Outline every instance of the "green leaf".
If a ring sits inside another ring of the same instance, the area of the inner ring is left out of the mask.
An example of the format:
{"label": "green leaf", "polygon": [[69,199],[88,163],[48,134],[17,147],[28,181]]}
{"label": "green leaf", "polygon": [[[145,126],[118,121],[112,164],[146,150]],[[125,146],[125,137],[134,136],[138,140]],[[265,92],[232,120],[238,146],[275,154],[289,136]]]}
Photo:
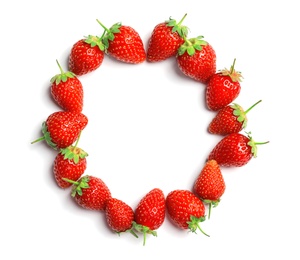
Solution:
{"label": "green leaf", "polygon": [[109,33],[107,38],[109,39],[107,40],[113,41],[115,36],[113,35],[115,34]]}
{"label": "green leaf", "polygon": [[195,51],[195,48],[192,46],[188,46],[187,48],[187,52],[190,56],[194,55]]}
{"label": "green leaf", "polygon": [[193,45],[194,49],[195,49],[199,51],[203,50],[202,49],[202,46],[198,44],[195,44]]}
{"label": "green leaf", "polygon": [[174,27],[176,24],[176,20],[170,18],[170,20],[165,22],[167,23],[167,25],[171,27]]}
{"label": "green leaf", "polygon": [[180,55],[180,56],[184,54],[186,50],[186,47],[183,45],[179,47],[178,51],[178,55]]}
{"label": "green leaf", "polygon": [[46,122],[45,120],[42,124],[42,132],[44,136],[44,138],[46,142],[49,146],[55,150],[57,150],[57,145],[53,142],[49,132],[48,131],[46,123]]}
{"label": "green leaf", "polygon": [[68,77],[67,78],[66,74],[62,74],[61,77],[62,81],[65,82],[67,81]]}
{"label": "green leaf", "polygon": [[79,161],[79,155],[75,154],[72,155],[74,155],[73,158],[74,163],[77,164]]}

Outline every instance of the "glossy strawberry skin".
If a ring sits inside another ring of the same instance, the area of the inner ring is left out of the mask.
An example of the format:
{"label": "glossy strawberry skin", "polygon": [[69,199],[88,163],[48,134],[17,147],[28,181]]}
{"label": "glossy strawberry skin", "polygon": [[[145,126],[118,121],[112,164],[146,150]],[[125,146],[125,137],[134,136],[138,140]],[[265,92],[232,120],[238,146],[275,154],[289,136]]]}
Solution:
{"label": "glossy strawberry skin", "polygon": [[58,149],[65,148],[73,144],[77,139],[80,133],[86,126],[88,122],[88,118],[84,114],[80,113],[71,112],[65,111],[58,111],[53,113],[49,116],[45,122],[45,125],[50,136],[51,140],[57,150]]}
{"label": "glossy strawberry skin", "polygon": [[169,26],[166,22],[159,24],[155,26],[150,37],[148,45],[147,54],[147,61],[152,62],[156,62],[165,60],[177,54],[178,49],[184,42],[183,38],[176,32],[172,32],[173,27]]}
{"label": "glossy strawberry skin", "polygon": [[79,159],[79,162],[75,163],[74,161],[69,159],[65,159],[63,154],[62,153],[58,153],[54,161],[53,171],[55,179],[56,182],[59,187],[64,189],[69,187],[73,184],[64,180],[61,178],[65,178],[73,181],[77,181],[82,175],[85,171],[87,167],[87,163],[86,158]]}
{"label": "glossy strawberry skin", "polygon": [[93,47],[92,48],[91,44],[85,42],[85,39],[81,39],[74,44],[71,50],[71,52],[69,58],[69,70],[79,76],[82,75],[89,73],[99,68],[102,63],[104,59],[104,51],[100,50],[100,49],[97,45]]}
{"label": "glossy strawberry skin", "polygon": [[[89,187],[85,188],[82,188],[82,194],[75,193],[74,198],[76,203],[83,208],[91,210],[104,211],[106,207],[107,200],[111,198],[111,193],[109,189],[102,179],[92,176],[83,176],[88,178],[87,182]],[[74,186],[75,190],[76,186]],[[81,179],[83,178],[82,176]]]}
{"label": "glossy strawberry skin", "polygon": [[221,170],[218,164],[215,160],[210,160],[206,162],[206,163],[197,178],[194,184],[193,190],[196,195],[201,199],[203,200],[216,201],[220,200],[221,196],[224,194],[226,186],[225,183]]}
{"label": "glossy strawberry skin", "polygon": [[114,39],[109,41],[109,45],[106,51],[109,55],[122,62],[136,64],[144,62],[146,59],[146,52],[142,40],[140,36],[136,30],[129,26],[121,25],[119,28],[120,32],[114,34]]}
{"label": "glossy strawberry skin", "polygon": [[215,74],[216,70],[216,54],[214,50],[210,44],[202,46],[202,50],[196,50],[192,56],[186,52],[181,55],[177,55],[177,63],[179,68],[185,75],[198,81],[205,84],[211,76]]}
{"label": "glossy strawberry skin", "polygon": [[188,190],[173,190],[167,195],[166,200],[166,207],[170,218],[175,225],[176,226],[182,229],[188,229],[189,227],[188,223],[192,215],[197,218],[205,217],[205,207],[203,203],[195,194]]}
{"label": "glossy strawberry skin", "polygon": [[58,84],[54,81],[51,85],[51,94],[56,103],[64,110],[67,111],[81,113],[83,108],[83,88],[82,84],[76,76],[72,78],[67,78],[66,82],[60,81]]}
{"label": "glossy strawberry skin", "polygon": [[207,84],[206,93],[206,102],[208,110],[217,111],[223,108],[228,105],[237,98],[240,93],[241,89],[241,87],[239,81],[232,81],[231,77],[226,75],[225,76],[220,73],[215,73],[209,80]]}
{"label": "glossy strawberry skin", "polygon": [[132,208],[127,204],[123,201],[116,198],[110,198],[109,200],[108,198],[106,205],[105,214],[108,226],[114,231],[117,232],[124,232],[131,229],[133,221],[134,221],[134,212]]}
{"label": "glossy strawberry skin", "polygon": [[208,160],[216,160],[220,166],[231,167],[240,167],[248,163],[253,156],[252,148],[249,144],[250,138],[242,134],[238,133],[233,133],[224,137],[220,140],[212,150],[208,156]]}
{"label": "glossy strawberry skin", "polygon": [[151,230],[155,230],[159,228],[163,223],[165,219],[165,210],[166,212],[165,203],[165,198],[163,193],[161,189],[156,188],[154,189],[153,189],[144,196],[140,201],[135,210],[135,222],[140,225],[148,227]]}
{"label": "glossy strawberry skin", "polygon": [[208,127],[208,131],[213,134],[217,134],[222,135],[224,136],[232,133],[236,133],[240,132],[243,128],[243,120],[242,122],[238,121],[238,117],[234,114],[234,108],[230,106],[225,106],[218,111],[216,115],[210,123]]}

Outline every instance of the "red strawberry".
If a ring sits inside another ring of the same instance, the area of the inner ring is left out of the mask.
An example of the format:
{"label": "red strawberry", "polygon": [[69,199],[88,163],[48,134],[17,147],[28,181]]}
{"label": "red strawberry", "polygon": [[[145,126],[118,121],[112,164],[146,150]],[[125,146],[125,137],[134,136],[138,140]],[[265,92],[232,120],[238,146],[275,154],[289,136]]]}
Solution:
{"label": "red strawberry", "polygon": [[72,196],[77,204],[85,209],[94,210],[105,211],[106,207],[107,200],[111,198],[111,193],[109,189],[105,183],[99,178],[92,176],[87,175],[82,177],[77,181],[73,181],[68,179],[64,179],[64,180],[73,184],[71,196]]}
{"label": "red strawberry", "polygon": [[76,146],[70,146],[66,148],[61,150],[57,155],[54,161],[53,173],[56,181],[59,187],[64,188],[69,188],[72,184],[63,180],[65,178],[73,181],[77,181],[82,175],[86,169],[87,165],[86,158],[89,155],[85,151],[75,145]]}
{"label": "red strawberry", "polygon": [[32,144],[41,141],[45,140],[48,145],[54,149],[59,149],[68,147],[72,145],[78,138],[81,132],[86,126],[88,122],[88,118],[84,114],[80,113],[71,112],[63,111],[58,111],[53,113],[43,122],[42,126],[42,130],[43,136],[32,142]]}
{"label": "red strawberry", "polygon": [[240,72],[235,71],[234,67],[235,63],[235,58],[234,62],[230,69],[231,70],[225,69],[220,72],[214,74],[210,79],[207,84],[206,93],[206,103],[209,110],[215,111],[219,110],[229,104],[238,97],[240,92],[241,88],[240,84],[242,76]]}
{"label": "red strawberry", "polygon": [[133,232],[132,227],[134,219],[134,212],[132,208],[127,204],[123,201],[116,198],[111,198],[107,200],[105,212],[106,219],[109,227],[114,231],[118,233],[128,231],[137,237],[137,235]]}
{"label": "red strawberry", "polygon": [[233,133],[226,136],[222,139],[217,144],[210,153],[207,160],[216,160],[220,166],[230,167],[232,166],[236,167],[240,167],[248,163],[252,157],[257,157],[257,145],[262,144],[268,143],[269,142],[258,143],[254,141],[250,135],[246,136],[240,133]]}
{"label": "red strawberry", "polygon": [[211,122],[208,127],[208,131],[213,134],[227,135],[228,134],[233,133],[237,133],[246,128],[248,120],[246,116],[247,113],[255,106],[262,101],[260,100],[253,105],[245,111],[244,110],[240,105],[236,104],[234,104],[226,106],[218,111],[216,115]]}
{"label": "red strawberry", "polygon": [[208,236],[201,228],[199,223],[205,221],[205,207],[203,203],[195,194],[188,190],[173,190],[167,195],[166,200],[166,205],[167,211],[172,222],[178,227],[182,229],[188,229],[195,233],[198,228],[204,235]]}
{"label": "red strawberry", "polygon": [[162,190],[158,189],[159,188],[154,188],[143,197],[140,201],[135,210],[135,219],[134,228],[139,232],[143,233],[144,237],[144,246],[146,239],[146,234],[151,234],[157,236],[156,230],[163,224],[165,217],[165,198]]}
{"label": "red strawberry", "polygon": [[186,39],[184,44],[180,46],[177,56],[176,56],[179,69],[187,76],[192,78],[205,84],[211,76],[216,72],[216,55],[214,50],[210,44],[203,40],[203,35],[196,38]]}
{"label": "red strawberry", "polygon": [[77,112],[78,113],[82,112],[83,106],[83,88],[81,83],[79,79],[75,75],[75,74],[69,71],[64,72],[61,67],[57,60],[56,61],[60,69],[60,73],[51,78],[51,86],[50,90],[53,98],[60,107],[67,111]]}
{"label": "red strawberry", "polygon": [[187,27],[181,25],[187,14],[186,13],[179,23],[176,23],[176,20],[170,18],[169,20],[162,23],[157,24],[154,28],[150,37],[148,45],[147,54],[147,60],[150,62],[156,62],[160,61],[165,60],[170,57],[175,56],[180,46],[184,43],[184,39],[187,35]]}
{"label": "red strawberry", "polygon": [[89,36],[76,42],[73,46],[69,58],[69,70],[78,75],[83,75],[93,71],[100,67],[104,59],[104,55],[105,47],[102,42],[102,38],[95,36],[89,35]]}
{"label": "red strawberry", "polygon": [[106,34],[103,38],[103,42],[106,48],[106,53],[118,60],[123,62],[128,63],[136,64],[144,62],[146,59],[146,54],[142,40],[140,36],[136,30],[129,26],[122,25],[121,23],[117,23],[113,25],[110,29],[106,28],[99,20],[97,20],[100,25],[106,30]]}
{"label": "red strawberry", "polygon": [[195,181],[193,189],[195,194],[201,199],[204,203],[209,204],[209,209],[208,218],[210,218],[211,206],[216,207],[220,201],[221,196],[224,194],[226,188],[224,179],[220,168],[216,160],[210,160],[206,162],[206,163]]}

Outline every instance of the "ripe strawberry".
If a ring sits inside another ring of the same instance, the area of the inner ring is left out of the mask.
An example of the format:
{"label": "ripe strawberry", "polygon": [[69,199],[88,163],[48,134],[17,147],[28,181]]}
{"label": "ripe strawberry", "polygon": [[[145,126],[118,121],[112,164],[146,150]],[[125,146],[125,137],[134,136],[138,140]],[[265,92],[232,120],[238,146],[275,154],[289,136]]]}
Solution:
{"label": "ripe strawberry", "polygon": [[178,53],[176,57],[178,66],[181,71],[187,76],[201,82],[202,83],[206,83],[211,76],[216,72],[216,54],[214,50],[210,44],[203,40],[203,36],[196,37],[198,38],[185,39],[185,43],[180,46]]}
{"label": "ripe strawberry", "polygon": [[132,228],[134,219],[134,212],[132,208],[127,204],[123,201],[116,198],[111,198],[107,200],[105,212],[106,219],[109,227],[114,231],[118,233],[125,232],[129,232],[135,236],[137,237],[137,235],[133,232]]}
{"label": "ripe strawberry", "polygon": [[61,73],[54,76],[50,79],[51,85],[50,90],[53,98],[60,107],[67,111],[81,113],[83,108],[83,89],[82,85],[80,81],[73,72],[68,71],[64,72],[57,60],[56,61],[59,67]]}
{"label": "ripe strawberry", "polygon": [[75,146],[70,146],[66,148],[60,150],[56,157],[54,161],[53,171],[55,179],[59,187],[64,188],[69,188],[72,184],[63,180],[65,178],[73,181],[77,181],[82,175],[85,171],[87,166],[86,157],[89,155],[85,151],[78,147],[76,142]]}
{"label": "ripe strawberry", "polygon": [[100,25],[107,31],[103,38],[103,42],[106,48],[106,53],[118,60],[123,62],[128,63],[136,64],[144,62],[146,59],[146,52],[141,38],[137,31],[132,28],[133,27],[123,25],[119,23],[114,24],[110,29],[106,28],[99,20],[97,20]]}
{"label": "ripe strawberry", "polygon": [[77,204],[85,209],[94,210],[105,211],[106,207],[107,200],[111,198],[111,193],[109,189],[105,183],[99,178],[92,176],[87,175],[82,177],[77,181],[73,181],[68,179],[64,179],[64,180],[73,184],[71,196],[72,196]]}
{"label": "ripe strawberry", "polygon": [[244,110],[240,105],[236,104],[234,104],[226,106],[218,111],[216,115],[211,122],[208,127],[208,131],[213,134],[227,135],[231,133],[237,133],[246,128],[248,120],[246,116],[247,113],[255,106],[262,101],[260,100],[253,105],[245,111]]}
{"label": "ripe strawberry", "polygon": [[240,92],[241,88],[240,84],[242,76],[240,72],[237,72],[234,68],[235,62],[235,58],[233,64],[230,69],[231,70],[225,69],[220,72],[215,73],[210,79],[207,84],[206,93],[206,103],[209,110],[215,111],[219,110],[229,104],[237,98]]}
{"label": "ripe strawberry", "polygon": [[148,45],[147,54],[147,60],[150,62],[156,62],[160,61],[165,60],[170,57],[175,56],[180,46],[184,43],[184,39],[187,35],[187,27],[181,25],[187,14],[186,13],[179,23],[176,23],[176,20],[170,18],[169,20],[162,23],[157,24],[154,28],[150,37]]}
{"label": "ripe strawberry", "polygon": [[43,136],[30,143],[33,143],[31,144],[41,141],[45,140],[47,144],[55,150],[65,148],[70,146],[76,141],[79,136],[81,132],[86,126],[88,122],[88,118],[84,114],[80,113],[71,112],[65,111],[57,111],[48,116],[48,118],[43,122],[42,126],[42,130]]}
{"label": "ripe strawberry", "polygon": [[206,163],[195,181],[193,189],[195,194],[205,203],[209,205],[209,209],[208,218],[210,218],[211,206],[216,207],[220,201],[221,196],[224,194],[226,188],[224,179],[220,168],[216,160],[210,160],[206,162]]}
{"label": "ripe strawberry", "polygon": [[69,70],[78,75],[83,75],[91,72],[99,68],[102,63],[104,59],[104,55],[105,47],[102,42],[102,38],[95,36],[89,35],[89,36],[76,42],[73,46],[69,58]]}
{"label": "ripe strawberry", "polygon": [[194,233],[198,229],[204,234],[209,237],[201,228],[199,223],[205,221],[205,207],[203,203],[195,194],[188,190],[173,190],[167,195],[166,200],[166,205],[167,211],[172,222],[178,227],[182,229],[188,229]]}
{"label": "ripe strawberry", "polygon": [[267,142],[261,142],[259,143],[254,141],[250,135],[250,133],[246,136],[240,133],[233,133],[223,137],[212,150],[208,156],[208,160],[216,160],[220,166],[230,167],[232,166],[236,167],[240,167],[248,163],[252,157],[257,157],[257,145],[269,143]]}
{"label": "ripe strawberry", "polygon": [[159,188],[154,188],[145,195],[140,201],[135,210],[135,217],[134,228],[139,232],[143,233],[144,237],[144,246],[146,241],[146,234],[152,234],[153,236],[157,236],[156,230],[163,224],[165,217],[165,198],[162,190],[158,189]]}

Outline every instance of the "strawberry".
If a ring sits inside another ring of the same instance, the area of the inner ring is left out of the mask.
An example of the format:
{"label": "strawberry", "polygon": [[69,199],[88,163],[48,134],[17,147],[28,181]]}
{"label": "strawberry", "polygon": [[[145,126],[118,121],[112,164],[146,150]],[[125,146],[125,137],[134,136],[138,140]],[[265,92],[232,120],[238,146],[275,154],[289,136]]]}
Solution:
{"label": "strawberry", "polygon": [[71,180],[76,181],[80,178],[86,169],[87,165],[86,158],[89,155],[85,151],[77,146],[79,138],[78,138],[75,146],[70,146],[66,148],[60,150],[60,151],[55,158],[54,162],[53,171],[55,179],[59,187],[64,188],[69,188],[72,184],[63,180],[64,177]]}
{"label": "strawberry", "polygon": [[99,20],[97,20],[100,25],[107,31],[103,38],[103,42],[105,46],[107,54],[122,62],[136,64],[144,62],[146,59],[146,52],[142,40],[140,36],[136,30],[129,26],[122,25],[121,23],[117,23],[113,25],[110,29],[106,28]]}
{"label": "strawberry", "polygon": [[102,179],[89,175],[81,177],[78,181],[73,181],[66,178],[62,179],[73,184],[71,196],[72,196],[77,204],[82,207],[86,209],[92,210],[105,211],[106,207],[107,200],[111,198],[111,193],[109,189]]}
{"label": "strawberry", "polygon": [[135,209],[134,226],[135,229],[140,232],[144,234],[144,246],[146,241],[146,234],[152,234],[153,236],[157,236],[156,230],[163,224],[165,217],[165,198],[162,190],[158,189],[159,188],[154,188],[145,195],[140,201]]}
{"label": "strawberry", "polygon": [[203,40],[203,36],[196,37],[198,38],[185,39],[185,43],[180,46],[176,58],[179,69],[187,76],[201,82],[202,83],[206,83],[211,76],[216,72],[216,54],[214,50],[210,44]]}
{"label": "strawberry", "polygon": [[88,122],[88,118],[84,114],[80,113],[71,112],[65,111],[58,111],[49,115],[47,119],[43,122],[42,126],[42,130],[43,136],[30,143],[32,144],[40,141],[46,141],[47,144],[55,150],[65,148],[70,146],[76,141],[79,136],[81,132],[86,126]]}
{"label": "strawberry", "polygon": [[113,231],[118,233],[125,232],[127,231],[131,233],[136,237],[138,237],[137,236],[132,229],[132,227],[134,219],[134,212],[132,208],[127,204],[123,201],[113,197],[109,199],[108,198],[106,205],[105,213],[106,219],[108,225]]}
{"label": "strawberry", "polygon": [[66,111],[70,111],[74,112],[81,113],[83,108],[83,87],[80,81],[73,72],[68,71],[64,72],[57,60],[56,61],[59,67],[61,73],[54,76],[50,79],[51,85],[50,90],[53,98],[60,107]]}
{"label": "strawberry", "polygon": [[172,222],[178,227],[182,229],[188,229],[194,233],[198,229],[204,234],[209,237],[201,228],[199,223],[205,221],[205,207],[203,203],[195,194],[188,190],[173,190],[167,195],[166,200],[166,205],[167,211]]}
{"label": "strawberry", "polygon": [[69,60],[69,70],[79,76],[89,73],[99,68],[102,63],[104,59],[104,55],[105,47],[102,42],[102,38],[95,36],[89,35],[89,36],[76,42],[73,46],[70,53]]}
{"label": "strawberry", "polygon": [[148,45],[147,54],[147,61],[152,62],[156,62],[160,61],[165,60],[170,57],[175,56],[180,46],[184,43],[184,39],[187,35],[187,27],[181,25],[187,14],[186,13],[179,23],[176,23],[176,20],[170,18],[169,20],[162,23],[157,24],[154,28],[150,37]]}
{"label": "strawberry", "polygon": [[236,104],[228,105],[218,111],[216,115],[210,123],[208,127],[208,131],[213,134],[227,135],[228,134],[233,133],[237,133],[246,128],[248,120],[246,116],[247,113],[255,106],[262,101],[260,100],[257,102],[245,111],[240,105]]}
{"label": "strawberry", "polygon": [[208,108],[213,111],[219,110],[229,104],[237,98],[240,92],[241,88],[240,84],[242,76],[241,72],[237,72],[234,68],[236,59],[235,58],[233,64],[230,69],[231,70],[225,69],[216,73],[210,78],[207,84],[206,91],[206,104]]}
{"label": "strawberry", "polygon": [[269,143],[267,142],[255,142],[250,135],[250,133],[247,134],[247,136],[240,133],[233,133],[224,137],[220,140],[212,150],[208,156],[208,160],[216,160],[220,166],[231,167],[240,167],[245,165],[249,162],[252,157],[257,157],[257,145]]}
{"label": "strawberry", "polygon": [[194,184],[193,190],[196,195],[205,203],[209,205],[209,209],[208,218],[210,218],[211,206],[216,207],[220,201],[221,196],[224,194],[226,186],[222,173],[217,161],[213,160],[206,161],[206,163],[197,178]]}

